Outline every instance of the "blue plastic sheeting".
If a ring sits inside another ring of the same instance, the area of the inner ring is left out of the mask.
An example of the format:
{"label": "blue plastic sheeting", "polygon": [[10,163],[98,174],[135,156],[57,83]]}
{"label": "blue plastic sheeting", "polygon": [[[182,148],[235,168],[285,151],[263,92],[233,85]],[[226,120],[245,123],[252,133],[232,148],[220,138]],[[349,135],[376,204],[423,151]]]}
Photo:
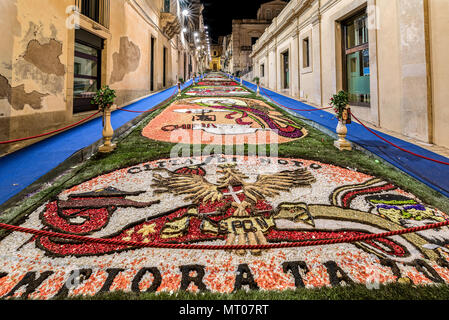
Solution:
{"label": "blue plastic sheeting", "polygon": [[[427,185],[447,197],[449,197],[449,166],[421,158],[405,152],[383,141],[367,130],[360,124],[354,122],[348,126],[348,132],[347,139],[359,145],[380,157],[406,173]],[[387,140],[405,149],[420,155],[437,160],[449,163],[449,159],[445,157],[408,142],[378,131],[372,130]],[[324,111],[297,111],[291,110],[304,117],[313,121],[330,130],[335,132],[338,122],[334,115]],[[281,105],[291,108],[302,109],[316,109],[314,107],[264,88],[260,93],[281,107]],[[250,89],[255,91],[257,89],[256,85],[246,81],[242,83]],[[235,78],[238,82],[241,79]]]}
{"label": "blue plastic sheeting", "polygon": [[[73,154],[82,149],[91,145],[102,138],[102,118],[99,117],[78,126],[0,158],[0,205],[23,190],[37,180],[69,158]],[[177,93],[177,85],[170,88],[133,103],[124,109],[128,110],[143,111],[151,109],[169,98],[175,93]],[[118,110],[112,113],[111,120],[113,128],[118,128],[130,121],[139,116],[139,114]],[[192,79],[183,85],[181,89],[184,89],[192,84]]]}

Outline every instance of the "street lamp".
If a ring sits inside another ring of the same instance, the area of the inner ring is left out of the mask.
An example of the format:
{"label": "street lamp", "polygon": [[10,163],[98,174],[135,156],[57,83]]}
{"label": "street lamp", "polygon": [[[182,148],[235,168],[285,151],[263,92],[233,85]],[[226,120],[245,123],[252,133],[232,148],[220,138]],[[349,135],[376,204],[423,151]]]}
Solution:
{"label": "street lamp", "polygon": [[187,15],[188,17],[190,13],[188,9],[184,9],[182,12],[182,15],[187,17]]}

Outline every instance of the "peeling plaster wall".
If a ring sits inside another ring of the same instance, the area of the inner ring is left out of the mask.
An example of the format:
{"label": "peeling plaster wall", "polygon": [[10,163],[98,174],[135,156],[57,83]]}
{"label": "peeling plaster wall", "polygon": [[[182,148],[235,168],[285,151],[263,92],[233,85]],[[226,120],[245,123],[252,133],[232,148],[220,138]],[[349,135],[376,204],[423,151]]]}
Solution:
{"label": "peeling plaster wall", "polygon": [[[37,134],[53,128],[61,127],[70,117],[67,113],[65,94],[66,66],[64,58],[67,54],[67,49],[64,45],[67,41],[67,30],[65,26],[66,15],[65,10],[71,1],[65,0],[58,1],[44,0],[37,2],[31,2],[27,0],[9,0],[0,2],[0,27],[2,31],[2,48],[0,55],[0,140],[12,139]],[[0,152],[10,151],[19,148],[20,144],[12,146],[2,146]],[[37,122],[37,115],[41,119]]]}
{"label": "peeling plaster wall", "polygon": [[163,76],[162,78],[163,64],[162,55],[164,46],[168,48],[167,57],[167,82],[166,86],[170,86],[176,83],[176,70],[179,68],[174,63],[172,56],[172,51],[178,52],[172,48],[172,43],[177,39],[175,38],[170,41],[162,35],[161,31],[149,22],[149,17],[154,23],[159,24],[160,7],[162,3],[154,5],[153,1],[137,1],[138,5],[145,10],[147,15],[141,13],[140,8],[125,0],[115,0],[111,2],[111,22],[110,31],[113,36],[108,47],[108,58],[111,62],[109,79],[111,87],[117,91],[117,98],[116,103],[119,105],[124,104],[151,93],[150,88],[150,64],[151,46],[150,41],[152,36],[156,39],[155,50],[155,70],[154,74],[155,78],[155,91],[163,89]]}
{"label": "peeling plaster wall", "polygon": [[[74,0],[0,0],[0,27],[2,31],[2,44],[0,52],[0,141],[30,136],[60,128],[84,118],[86,114],[73,114],[74,53],[75,29],[67,27],[66,22],[73,22],[69,8],[74,5]],[[184,49],[178,45],[178,37],[168,40],[160,28],[160,16],[163,0],[110,0],[110,27],[106,28],[81,15],[80,20],[81,28],[103,39],[105,45],[102,55],[102,68],[101,79],[102,85],[109,85],[117,91],[116,104],[120,106],[150,94],[150,73],[151,37],[156,38],[155,49],[154,92],[163,89],[163,47],[167,48],[166,87],[174,85],[178,78],[178,70],[184,71],[177,56],[184,57]],[[0,155],[17,150],[37,140],[26,142],[0,146]]]}
{"label": "peeling plaster wall", "polygon": [[113,69],[110,82],[111,85],[124,79],[125,75],[136,71],[139,66],[141,56],[140,49],[137,45],[130,41],[128,37],[120,37],[120,47],[119,51],[113,54]]}
{"label": "peeling plaster wall", "polygon": [[[9,32],[3,32],[2,39],[2,44],[0,52],[0,140],[4,140],[9,137],[10,127],[10,119],[11,109],[10,105],[11,89],[10,83],[12,79],[12,65],[14,50],[14,38],[21,35],[21,25],[18,19],[17,1],[13,0],[9,1],[0,1],[0,30],[6,30]],[[7,148],[4,146],[0,146],[0,152]]]}

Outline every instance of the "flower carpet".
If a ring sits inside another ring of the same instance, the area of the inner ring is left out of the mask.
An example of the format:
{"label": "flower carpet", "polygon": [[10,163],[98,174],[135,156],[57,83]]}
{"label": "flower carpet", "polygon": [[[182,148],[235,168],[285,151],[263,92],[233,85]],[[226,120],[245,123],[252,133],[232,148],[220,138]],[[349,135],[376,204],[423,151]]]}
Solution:
{"label": "flower carpet", "polygon": [[262,101],[254,99],[216,97],[218,98],[204,98],[192,98],[177,100],[146,126],[142,133],[146,137],[156,140],[170,142],[177,142],[180,137],[186,143],[221,144],[255,144],[276,142],[277,143],[284,143],[307,136],[307,130],[299,126],[295,122],[285,118],[280,112]]}
{"label": "flower carpet", "polygon": [[[300,157],[213,155],[206,156],[166,157],[102,173],[73,186],[41,204],[20,223],[22,227],[93,238],[163,244],[218,245],[259,245],[345,238],[380,233],[441,222],[449,218],[446,213],[428,204],[386,179],[349,168]],[[284,290],[302,287],[310,288],[358,283],[372,286],[396,282],[424,285],[449,282],[449,231],[447,227],[364,241],[326,245],[275,249],[226,250],[159,248],[138,248],[128,245],[92,243],[16,232],[12,232],[0,240],[0,296],[48,299],[115,291],[142,292],[208,291],[226,293],[241,289],[262,290]],[[205,97],[182,98],[171,104],[143,128],[142,135],[148,139],[175,143],[173,135],[188,135],[188,144],[195,142],[194,135],[200,133],[200,144],[224,143],[229,136],[234,145],[242,135],[244,143],[257,143],[257,132],[269,131],[272,143],[286,144],[308,140],[308,131],[267,103],[258,99],[210,96]],[[210,74],[204,81],[230,81],[223,74]]]}

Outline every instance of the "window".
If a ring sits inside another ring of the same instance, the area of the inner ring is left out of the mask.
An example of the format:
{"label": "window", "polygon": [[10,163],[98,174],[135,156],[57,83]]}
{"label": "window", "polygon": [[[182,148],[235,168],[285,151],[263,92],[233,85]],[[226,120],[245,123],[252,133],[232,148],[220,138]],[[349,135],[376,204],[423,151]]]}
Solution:
{"label": "window", "polygon": [[263,64],[261,64],[260,69],[260,75],[261,77],[265,77],[265,65]]}
{"label": "window", "polygon": [[103,44],[103,40],[86,31],[80,29],[75,32],[74,84],[74,99],[73,112],[78,113],[97,109],[97,106],[91,104],[91,101],[96,92],[101,86],[101,56]]}
{"label": "window", "polygon": [[266,12],[266,20],[271,20],[272,18],[272,11],[269,9],[267,9]]}
{"label": "window", "polygon": [[289,52],[288,50],[281,54],[282,70],[282,83],[283,89],[288,89],[289,87]]}
{"label": "window", "polygon": [[367,14],[364,12],[349,19],[343,23],[343,44],[344,52],[343,56],[344,74],[344,88],[349,94],[349,100],[351,104],[362,106],[370,106],[370,69],[369,42],[367,24]]}
{"label": "window", "polygon": [[93,20],[98,22],[99,20],[99,0],[82,0],[81,13],[86,16]]}
{"label": "window", "polygon": [[309,68],[310,66],[310,38],[308,37],[303,40],[303,68]]}
{"label": "window", "polygon": [[259,38],[257,37],[251,37],[251,44],[254,45],[255,45],[257,41]]}
{"label": "window", "polygon": [[80,13],[89,18],[99,23],[109,29],[109,20],[110,0],[75,0],[76,6],[80,9]]}
{"label": "window", "polygon": [[171,2],[171,0],[164,0],[164,12],[169,13],[171,8],[170,4]]}

